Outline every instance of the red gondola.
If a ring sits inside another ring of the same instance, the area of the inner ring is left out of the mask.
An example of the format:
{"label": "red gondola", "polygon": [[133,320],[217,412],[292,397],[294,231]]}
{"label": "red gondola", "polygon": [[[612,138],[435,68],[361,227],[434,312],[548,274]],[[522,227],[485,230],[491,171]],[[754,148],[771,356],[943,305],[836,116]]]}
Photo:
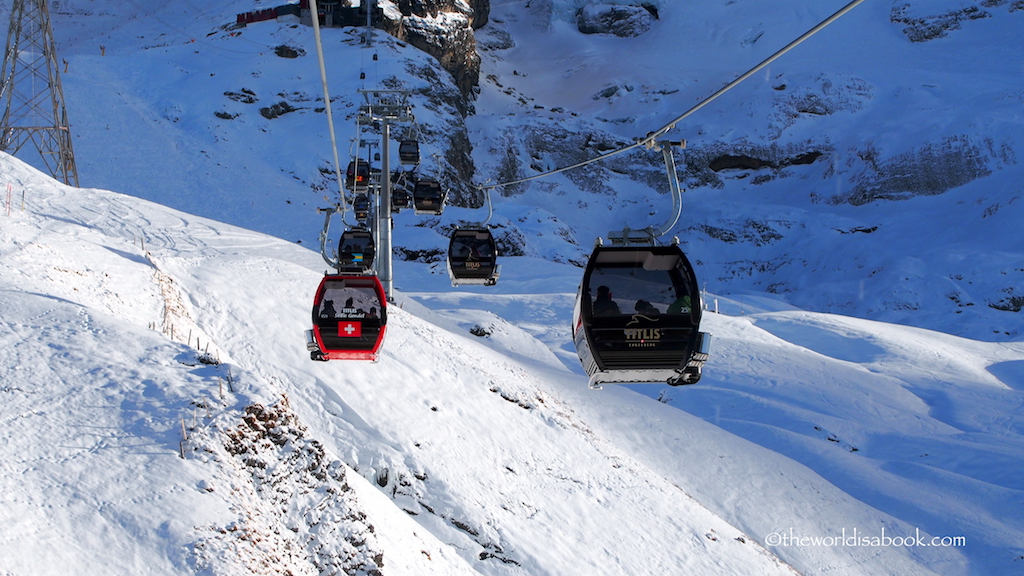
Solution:
{"label": "red gondola", "polygon": [[385,335],[387,315],[387,300],[382,284],[376,276],[345,275],[326,275],[317,289],[312,310],[312,330],[307,331],[307,349],[310,353],[311,359],[320,361],[335,360],[376,360]]}

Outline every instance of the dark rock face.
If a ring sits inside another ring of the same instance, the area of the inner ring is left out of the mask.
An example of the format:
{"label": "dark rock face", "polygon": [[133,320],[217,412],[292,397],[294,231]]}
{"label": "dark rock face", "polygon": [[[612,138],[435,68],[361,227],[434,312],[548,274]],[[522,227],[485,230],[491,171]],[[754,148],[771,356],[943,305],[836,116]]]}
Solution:
{"label": "dark rock face", "polygon": [[469,4],[473,12],[473,21],[472,25],[474,30],[478,29],[486,25],[489,19],[489,0],[469,0]]}
{"label": "dark rock face", "polygon": [[909,15],[909,3],[893,7],[890,17],[891,22],[906,25],[903,31],[912,42],[924,42],[946,36],[948,31],[959,29],[962,21],[992,17],[989,13],[976,6],[970,6],[950,11],[922,17],[914,17]]}
{"label": "dark rock face", "polygon": [[[415,16],[422,18],[435,18],[443,12],[466,13],[461,2],[453,0],[397,0],[397,6],[404,17]],[[489,0],[466,0],[470,10],[468,14],[471,18],[472,29],[479,29],[487,23],[489,16]]]}
{"label": "dark rock face", "polygon": [[827,158],[833,153],[832,149],[819,143],[807,142],[783,145],[775,144],[766,145],[740,141],[732,143],[715,143],[687,148],[684,154],[685,160],[679,168],[681,178],[685,179],[686,185],[694,188],[704,186],[720,189],[724,187],[724,178],[753,176],[751,183],[755,185],[763,184],[781,176],[789,167],[813,164],[823,157]]}
{"label": "dark rock face", "polygon": [[848,203],[855,206],[867,204],[877,200],[901,200],[923,195],[937,195],[992,173],[990,164],[997,165],[1011,164],[1015,162],[1011,151],[997,145],[989,139],[977,140],[970,136],[964,135],[946,138],[884,160],[877,157],[877,151],[871,148],[859,151],[859,156],[868,169],[859,177],[852,192],[829,199],[832,204]]}
{"label": "dark rock face", "polygon": [[298,110],[285,101],[280,102],[260,109],[260,114],[267,119],[273,119],[285,114]]}
{"label": "dark rock face", "polygon": [[[472,155],[472,146],[467,133],[464,119],[472,109],[464,96],[443,77],[445,72],[436,60],[428,65],[421,66],[410,63],[406,66],[409,75],[427,80],[431,86],[416,91],[423,97],[422,105],[437,115],[438,123],[419,123],[416,137],[420,143],[444,151],[444,155],[436,159],[437,163],[433,173],[449,191],[448,203],[459,206],[479,207],[484,203],[480,192],[468,184],[472,182],[475,171]],[[404,85],[396,79],[393,84],[388,84],[389,89],[405,89]]]}
{"label": "dark rock face", "polygon": [[480,58],[476,50],[476,43],[473,31],[486,23],[489,15],[489,0],[470,0],[468,11],[466,5],[456,0],[398,0],[398,6],[401,16],[399,20],[386,20],[383,25],[388,33],[431,55],[439,61],[444,69],[451,73],[464,98],[471,98],[475,87],[479,84]]}
{"label": "dark rock face", "polygon": [[585,34],[608,34],[620,37],[636,37],[648,31],[656,17],[656,12],[641,6],[598,4],[589,4],[580,9],[576,16],[578,29]]}

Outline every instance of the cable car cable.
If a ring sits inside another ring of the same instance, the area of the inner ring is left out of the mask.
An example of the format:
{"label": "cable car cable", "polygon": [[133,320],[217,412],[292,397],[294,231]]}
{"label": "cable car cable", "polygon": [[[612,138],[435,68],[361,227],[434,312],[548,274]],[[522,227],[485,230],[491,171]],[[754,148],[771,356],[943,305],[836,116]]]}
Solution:
{"label": "cable car cable", "polygon": [[321,39],[317,6],[315,0],[310,0],[315,43],[317,48],[317,54],[322,86],[324,94],[326,115],[328,123],[331,145],[340,197],[342,206],[344,206],[344,192],[337,146],[337,141],[333,121],[332,111]]}
{"label": "cable car cable", "polygon": [[649,149],[655,145],[656,139],[675,128],[676,124],[702,108],[762,69],[854,8],[865,0],[853,0],[838,11],[757,65],[659,129],[648,133],[645,137],[637,139],[635,143],[582,162],[529,177],[486,186],[477,186],[478,189],[489,189],[517,184],[553,175],[590,164],[643,146]]}
{"label": "cable car cable", "polygon": [[675,128],[676,124],[697,111],[765,67],[851,10],[865,0],[854,0],[841,9],[754,67],[690,109],[670,122],[660,129],[647,135],[641,143],[648,146],[658,137]]}

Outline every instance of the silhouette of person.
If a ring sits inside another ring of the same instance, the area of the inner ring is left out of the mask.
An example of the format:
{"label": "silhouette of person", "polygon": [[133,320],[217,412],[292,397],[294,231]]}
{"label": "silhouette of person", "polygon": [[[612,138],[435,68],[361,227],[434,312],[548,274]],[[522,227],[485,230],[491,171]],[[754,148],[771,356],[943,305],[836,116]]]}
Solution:
{"label": "silhouette of person", "polygon": [[321,318],[332,318],[336,317],[336,311],[333,304],[333,300],[325,300],[321,312]]}
{"label": "silhouette of person", "polygon": [[593,305],[593,311],[595,316],[612,315],[616,315],[621,313],[617,303],[612,300],[612,294],[609,287],[603,285],[598,287],[595,301]]}
{"label": "silhouette of person", "polygon": [[643,299],[639,299],[636,303],[634,307],[635,311],[640,314],[647,316],[656,316],[660,314],[656,307],[648,301]]}

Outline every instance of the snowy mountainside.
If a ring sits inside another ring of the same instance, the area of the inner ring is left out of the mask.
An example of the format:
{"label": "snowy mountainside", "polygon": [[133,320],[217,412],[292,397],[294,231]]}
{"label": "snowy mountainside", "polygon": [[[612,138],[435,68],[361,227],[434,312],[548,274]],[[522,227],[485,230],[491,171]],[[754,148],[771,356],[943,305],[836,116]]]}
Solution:
{"label": "snowy mountainside", "polygon": [[[945,0],[938,2],[866,2],[750,79],[681,123],[667,137],[688,142],[676,155],[686,188],[683,217],[674,230],[697,264],[699,277],[715,293],[772,293],[803,309],[836,312],[992,340],[1020,337],[1023,257],[1015,227],[1021,216],[1019,145],[1018,21],[1024,14],[1018,3]],[[263,22],[237,29],[233,15],[253,9],[249,0],[211,6],[66,0],[52,10],[59,51],[70,67],[63,77],[80,170],[86,185],[117,190],[312,246],[323,223],[316,209],[328,205],[336,192],[311,30],[292,23]],[[581,31],[579,15],[630,4],[547,0],[494,5],[475,36],[481,58],[480,85],[473,100],[464,99],[451,76],[431,57],[378,31],[370,49],[355,28],[323,31],[342,157],[348,154],[360,88],[411,88],[426,160],[421,173],[441,175],[459,205],[481,206],[471,186],[533,175],[616,149],[663,125],[845,4],[787,0],[645,5],[647,27],[630,37]],[[504,255],[580,264],[595,238],[626,226],[637,228],[664,223],[670,202],[660,155],[637,150],[595,165],[496,192],[492,222]],[[452,225],[485,220],[485,210],[462,208],[435,219],[397,215],[396,254],[443,274],[439,261]],[[259,110],[284,103],[287,113],[268,119]],[[298,59],[276,56],[279,45],[300,50]],[[389,14],[399,14],[393,3],[383,2]]]}
{"label": "snowy mountainside", "polygon": [[[668,136],[687,140],[687,149],[677,153],[686,188],[684,213],[676,231],[698,264],[698,275],[714,292],[774,292],[799,308],[830,311],[927,327],[966,336],[996,340],[1020,335],[1020,317],[1016,312],[1024,259],[1013,224],[1020,216],[1019,132],[1021,91],[1016,66],[993,52],[996,45],[1014,53],[1021,12],[1017,3],[953,2],[866,2],[676,127]],[[520,178],[598,155],[657,129],[845,4],[725,2],[688,5],[656,3],[658,19],[637,37],[580,33],[576,16],[582,3],[550,1],[492,9],[490,25],[478,32],[483,59],[481,97],[471,122],[479,172],[499,182],[512,169]],[[636,153],[587,168],[581,182],[568,173],[507,189],[504,203],[541,206],[556,215],[580,243],[626,225],[637,228],[666,221],[665,186],[647,176],[661,160]],[[932,29],[931,40],[921,41],[912,29]]]}
{"label": "snowy mountainside", "polygon": [[[679,564],[703,574],[731,565],[732,573],[791,573],[790,569],[752,540],[734,541],[741,534],[665,480],[642,473],[643,467],[590,431],[554,391],[537,388],[537,375],[481,348],[472,338],[436,329],[399,309],[393,312],[388,357],[378,365],[311,364],[299,338],[308,314],[307,287],[296,279],[316,280],[316,255],[290,244],[103,191],[55,186],[5,155],[2,176],[26,193],[27,208],[4,221],[4,420],[13,429],[4,445],[4,567],[19,573],[115,569],[175,573],[191,568],[202,573],[321,573],[340,566],[351,573],[567,573],[584,565],[594,573],[623,573],[638,543],[627,527],[644,525],[687,542],[652,554],[644,561],[667,570]],[[160,314],[190,321],[189,338],[222,363],[204,364],[179,325],[174,341]],[[181,298],[171,307],[158,287],[157,270],[168,277]],[[357,469],[380,486],[389,497],[367,496]],[[61,540],[72,542],[55,558],[37,552]],[[600,551],[578,557],[578,545],[601,541]],[[709,531],[733,543],[715,550]],[[45,258],[58,247],[68,260]],[[117,550],[117,563],[108,563],[105,550]],[[446,363],[435,362],[442,351],[455,355]]]}
{"label": "snowy mountainside", "polygon": [[[560,175],[495,195],[495,223],[506,241],[502,280],[494,289],[450,289],[444,267],[445,229],[485,217],[481,210],[451,206],[440,219],[397,215],[396,276],[400,304],[379,365],[311,367],[300,349],[310,294],[324,262],[308,250],[207,218],[313,246],[334,184],[310,30],[272,21],[234,31],[223,27],[255,5],[249,0],[210,5],[64,0],[52,3],[59,54],[69,61],[64,83],[83,183],[158,202],[180,213],[103,191],[64,191],[3,156],[3,177],[18,184],[12,217],[0,216],[5,337],[2,421],[21,427],[4,446],[4,487],[4,511],[0,565],[35,574],[52,569],[31,542],[57,542],[71,528],[93,527],[100,516],[127,572],[139,571],[135,557],[157,557],[168,574],[184,565],[225,574],[247,563],[287,557],[298,573],[320,564],[306,542],[342,552],[366,515],[374,530],[352,553],[368,570],[382,550],[385,573],[571,573],[581,564],[634,573],[654,572],[697,550],[733,573],[770,573],[779,560],[801,573],[1012,574],[1024,561],[1020,520],[1021,294],[1019,127],[1019,2],[868,2],[679,127],[688,193],[678,233],[722,315],[706,315],[715,348],[701,385],[677,390],[655,385],[587,391],[568,333],[573,294],[593,238],[622,227],[662,222],[667,204],[658,156],[641,152],[578,174]],[[347,140],[359,87],[411,86],[431,170],[463,175],[470,142],[477,183],[537,172],[627,143],[682,111],[840,7],[802,0],[732,1],[699,4],[657,3],[658,18],[638,37],[581,34],[575,16],[581,3],[534,1],[493,6],[490,23],[477,32],[483,63],[478,98],[467,104],[436,62],[403,43],[378,37],[380,60],[372,60],[354,31],[325,31],[339,134]],[[237,430],[252,404],[281,411],[285,394],[300,426],[281,416],[292,441],[277,447],[268,430],[249,458],[221,451],[216,430]],[[881,526],[888,534],[966,536],[964,547],[805,546],[775,542],[772,534],[837,535],[845,528],[876,537]],[[292,465],[316,464],[317,441],[330,462],[319,487],[345,525],[317,540],[304,483],[279,481]],[[82,532],[60,561],[95,572],[99,539]],[[118,405],[122,414],[78,412],[52,383],[73,382],[93,407]],[[229,369],[241,386],[220,414],[203,419]],[[203,425],[189,431],[191,459],[170,464],[194,412]],[[106,479],[120,470],[153,470],[140,487]],[[110,455],[118,442],[155,446],[159,454]],[[260,554],[239,554],[252,531],[270,531]],[[81,437],[82,421],[109,423],[107,436]],[[272,119],[260,112],[282,101],[295,109]],[[195,363],[204,350],[224,361],[219,369]],[[53,444],[47,433],[68,438],[55,456],[39,447]],[[284,60],[273,49],[284,43],[306,55]],[[620,528],[594,541],[596,522]],[[28,189],[28,212],[19,216],[17,199]]]}
{"label": "snowy mountainside", "polygon": [[[652,573],[827,573],[978,573],[1009,564],[1013,535],[1024,530],[1004,509],[1021,489],[973,456],[980,449],[1020,456],[1019,433],[973,392],[958,393],[961,411],[933,413],[900,389],[865,377],[858,364],[839,369],[808,326],[843,326],[828,316],[761,313],[746,318],[709,314],[722,363],[706,384],[672,392],[659,403],[623,388],[587,391],[584,376],[541,354],[529,335],[543,316],[515,313],[528,302],[495,308],[512,322],[479,341],[466,327],[400,293],[380,363],[311,363],[302,346],[309,296],[319,274],[318,255],[288,243],[108,192],[58,186],[6,155],[0,175],[25,192],[26,208],[3,220],[4,421],[13,428],[5,449],[4,561],[19,573],[43,574],[69,566],[98,567],[112,547],[128,572],[144,557],[154,573],[233,573],[259,566],[291,566],[297,574],[341,564],[368,573],[383,564],[382,573],[593,574]],[[858,527],[873,534],[883,525],[890,534],[960,534],[990,542],[983,550],[778,546],[769,535],[786,530],[812,535],[832,535],[838,527]],[[1019,347],[978,343],[967,346],[980,361],[960,361],[954,375],[987,386],[994,401],[1020,403]],[[935,448],[940,475],[880,473],[910,455],[873,450],[874,434],[916,439]],[[846,364],[877,360],[873,367],[892,379],[934,352],[931,334],[891,365],[872,346],[889,352],[906,338],[860,344],[863,354],[841,357]],[[950,512],[922,498],[897,508],[888,503],[922,487],[922,494],[968,490],[978,495]],[[973,424],[972,436],[942,445],[934,435],[945,413],[953,418],[946,426]],[[35,546],[70,538],[57,568]],[[992,539],[995,527],[976,532],[965,518],[998,518],[1006,539]],[[773,404],[779,411],[746,410],[737,398]],[[1003,488],[985,490],[949,480],[949,474]],[[991,372],[1015,390],[974,367],[998,363]],[[560,299],[539,297],[540,307],[559,306]],[[780,362],[790,365],[789,373],[771,375]],[[428,322],[437,315],[456,332]],[[949,384],[924,384],[949,395]],[[833,474],[840,463],[855,474]]]}

